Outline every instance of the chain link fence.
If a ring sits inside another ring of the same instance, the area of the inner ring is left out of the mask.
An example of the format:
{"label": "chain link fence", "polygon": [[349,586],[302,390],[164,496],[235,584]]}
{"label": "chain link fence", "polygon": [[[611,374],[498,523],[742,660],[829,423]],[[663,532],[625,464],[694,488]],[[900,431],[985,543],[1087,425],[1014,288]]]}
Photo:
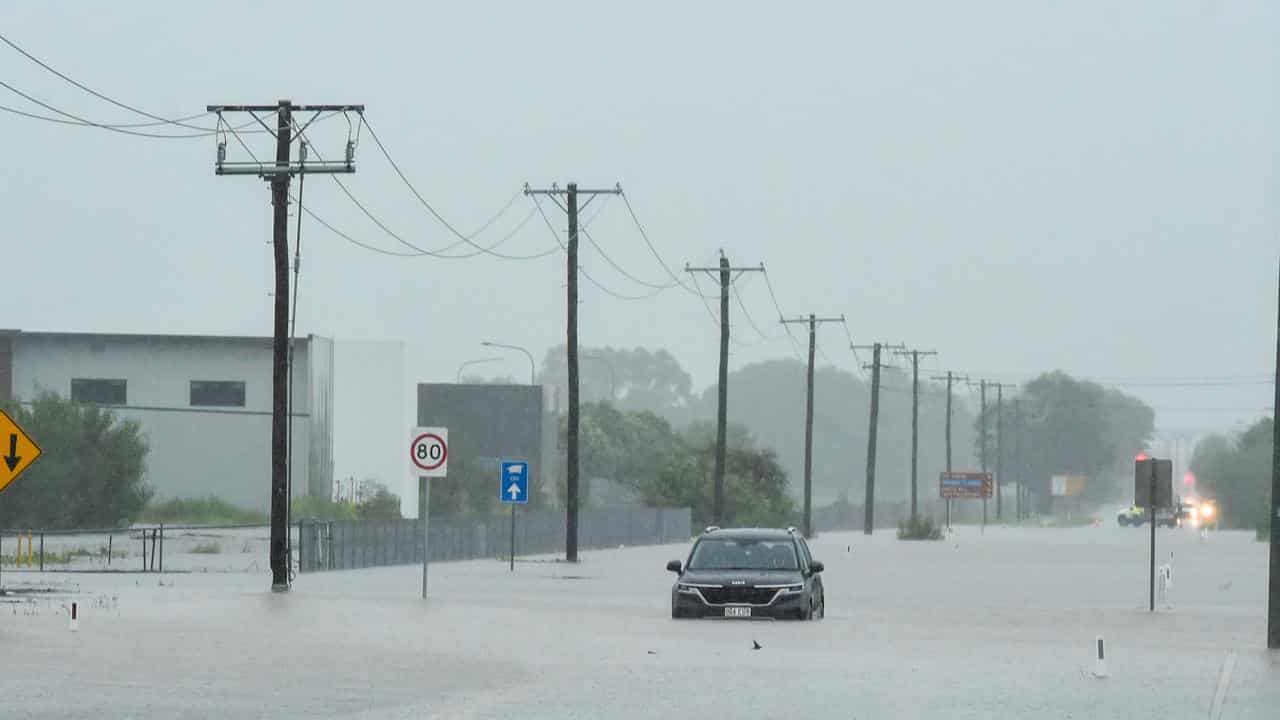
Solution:
{"label": "chain link fence", "polygon": [[[422,523],[415,519],[379,521],[300,521],[297,550],[301,572],[351,569],[421,563],[423,550]],[[691,538],[691,510],[687,508],[623,508],[582,511],[579,515],[579,546],[584,549],[686,542]],[[428,545],[432,562],[509,556],[511,537],[510,515],[450,515],[430,516]],[[563,511],[518,511],[515,534],[515,555],[520,556],[555,553],[565,548],[565,516]]]}

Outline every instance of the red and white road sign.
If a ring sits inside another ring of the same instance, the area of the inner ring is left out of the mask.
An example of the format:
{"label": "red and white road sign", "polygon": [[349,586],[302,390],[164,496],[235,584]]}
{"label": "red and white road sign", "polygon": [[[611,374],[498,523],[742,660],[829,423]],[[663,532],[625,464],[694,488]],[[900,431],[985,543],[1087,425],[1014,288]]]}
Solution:
{"label": "red and white road sign", "polygon": [[409,452],[412,475],[418,477],[446,477],[448,461],[448,429],[441,427],[418,427],[412,431]]}

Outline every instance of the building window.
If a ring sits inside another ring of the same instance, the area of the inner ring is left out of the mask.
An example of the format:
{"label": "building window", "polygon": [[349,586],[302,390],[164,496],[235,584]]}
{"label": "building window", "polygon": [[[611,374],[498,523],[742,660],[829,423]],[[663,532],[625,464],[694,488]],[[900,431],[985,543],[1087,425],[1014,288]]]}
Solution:
{"label": "building window", "polygon": [[71,383],[71,401],[78,403],[89,403],[105,405],[125,405],[127,401],[127,382],[123,379],[86,379],[72,378]]}
{"label": "building window", "polygon": [[194,380],[190,382],[190,406],[241,407],[245,407],[245,381],[216,381]]}

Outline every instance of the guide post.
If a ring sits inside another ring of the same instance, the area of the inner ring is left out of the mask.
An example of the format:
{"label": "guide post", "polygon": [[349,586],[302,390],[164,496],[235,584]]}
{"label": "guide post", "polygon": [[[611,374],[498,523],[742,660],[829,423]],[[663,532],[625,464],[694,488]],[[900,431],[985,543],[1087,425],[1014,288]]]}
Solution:
{"label": "guide post", "polygon": [[1156,464],[1153,460],[1150,464],[1150,476],[1149,496],[1153,500],[1149,504],[1150,530],[1149,607],[1149,612],[1154,612],[1155,606],[1155,558],[1156,552],[1155,548],[1156,536],[1156,504],[1154,500],[1156,496]]}

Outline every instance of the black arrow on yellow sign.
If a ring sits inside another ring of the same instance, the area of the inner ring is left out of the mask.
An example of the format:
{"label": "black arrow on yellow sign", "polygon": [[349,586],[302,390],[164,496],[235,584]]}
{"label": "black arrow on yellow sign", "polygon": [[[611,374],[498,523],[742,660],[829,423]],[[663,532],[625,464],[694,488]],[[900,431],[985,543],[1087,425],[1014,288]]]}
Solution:
{"label": "black arrow on yellow sign", "polygon": [[[0,408],[0,452],[7,450],[7,454],[0,455],[4,462],[0,466],[0,492],[4,491],[9,485],[26,471],[42,454],[41,448],[27,432],[4,410]],[[2,444],[6,435],[9,441],[7,448]]]}
{"label": "black arrow on yellow sign", "polygon": [[22,458],[17,455],[17,446],[18,438],[15,433],[11,433],[9,440],[9,450],[8,455],[4,456],[4,460],[9,470],[13,471]]}

